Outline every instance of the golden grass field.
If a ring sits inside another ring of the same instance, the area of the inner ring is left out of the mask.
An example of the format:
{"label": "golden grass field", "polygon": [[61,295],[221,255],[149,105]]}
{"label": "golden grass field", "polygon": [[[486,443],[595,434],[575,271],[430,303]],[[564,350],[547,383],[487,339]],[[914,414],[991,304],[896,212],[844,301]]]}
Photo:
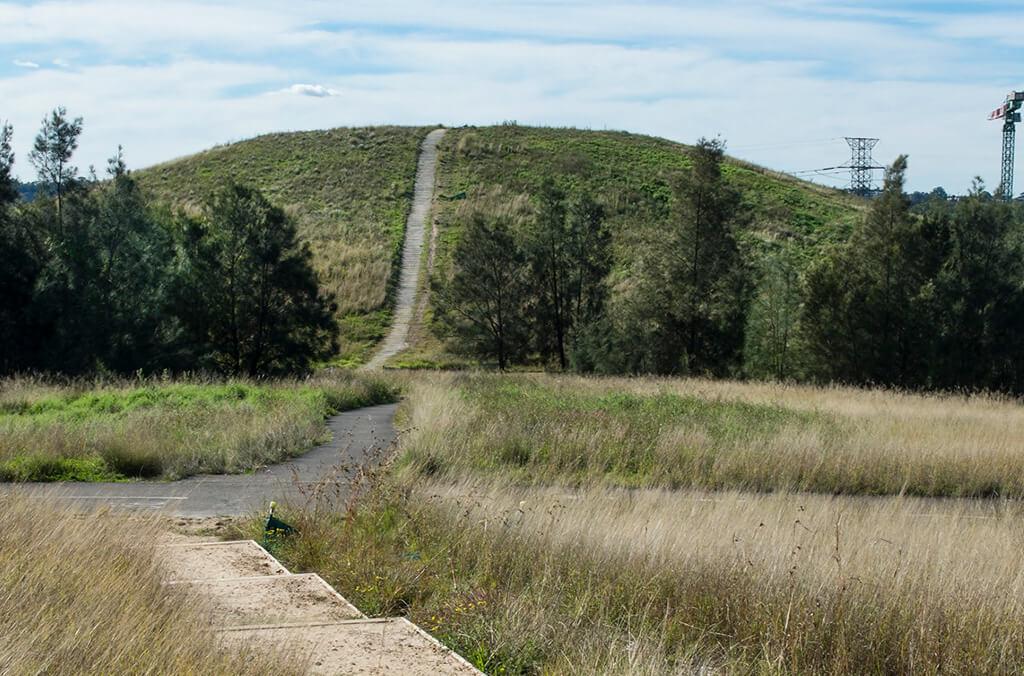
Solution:
{"label": "golden grass field", "polygon": [[[281,511],[302,535],[277,544],[275,553],[294,571],[317,571],[369,615],[405,614],[488,673],[1015,673],[1024,671],[1024,508],[1019,499],[1024,472],[1023,407],[1007,397],[922,396],[883,391],[676,379],[598,379],[554,375],[392,373],[388,387],[403,390],[398,424],[403,430],[391,461],[359,478],[358,498]],[[5,501],[12,525],[0,534],[1,633],[40,631],[42,653],[31,642],[8,642],[0,661],[21,655],[17,664],[62,664],[102,672],[94,663],[59,651],[78,645],[76,630],[97,646],[111,638],[89,620],[122,612],[99,593],[119,579],[144,580],[146,548],[118,549],[123,542],[156,538],[147,524],[78,518],[31,503]],[[174,666],[206,658],[207,638],[192,638],[180,655],[146,619],[134,620],[145,655]],[[52,401],[55,391],[37,381],[23,382],[17,395],[0,396],[0,407],[20,410],[25,400]],[[95,663],[131,670],[130,654],[104,647]],[[234,668],[234,656],[217,656],[223,672]],[[261,526],[256,518],[238,535],[257,535]],[[136,599],[129,599],[123,613],[134,619]],[[223,383],[202,394],[188,391],[202,402]],[[91,416],[106,399],[89,400]]]}
{"label": "golden grass field", "polygon": [[[561,626],[567,606],[588,614],[577,618],[574,639],[593,649],[586,636],[601,624],[636,624],[633,639],[649,674],[695,666],[793,673],[921,672],[992,673],[1018,670],[1024,659],[1024,609],[1020,601],[1024,580],[1021,550],[1024,509],[1015,504],[902,498],[856,498],[795,494],[597,489],[578,492],[559,489],[511,488],[500,481],[422,484],[414,494],[439,506],[452,533],[477,528],[494,554],[522,552],[518,577],[529,576],[515,603],[505,604],[506,623],[526,621],[518,630],[526,635],[546,638],[574,656],[562,668],[600,657],[574,648],[548,627]],[[601,573],[551,608],[566,575],[593,570]],[[593,667],[604,671],[623,658],[621,643]]]}
{"label": "golden grass field", "polygon": [[406,459],[419,470],[484,473],[508,472],[520,481],[660,487],[800,491],[860,495],[913,495],[937,497],[1019,497],[1024,491],[1024,409],[1015,401],[994,396],[926,396],[856,389],[671,379],[605,379],[564,376],[435,376],[409,381],[410,425],[417,432],[408,441]]}

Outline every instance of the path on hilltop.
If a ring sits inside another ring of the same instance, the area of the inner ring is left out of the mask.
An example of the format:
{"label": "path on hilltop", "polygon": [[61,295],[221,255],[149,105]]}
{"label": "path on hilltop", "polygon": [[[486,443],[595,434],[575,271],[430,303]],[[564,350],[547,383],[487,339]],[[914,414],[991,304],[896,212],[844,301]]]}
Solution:
{"label": "path on hilltop", "polygon": [[[337,472],[342,465],[352,468],[374,461],[376,454],[392,444],[396,437],[393,421],[397,405],[389,404],[344,412],[326,420],[333,439],[300,456],[247,474],[229,475],[201,475],[177,481],[155,481],[95,483],[77,482],[0,484],[0,493],[21,492],[31,496],[58,499],[86,510],[106,506],[124,509],[155,511],[174,516],[194,518],[241,515],[264,509],[270,500],[301,500],[306,490],[321,479]],[[377,353],[363,369],[380,369],[386,361],[406,347],[419,281],[425,226],[433,200],[438,145],[446,130],[438,129],[429,133],[422,144],[416,176],[413,201],[407,223],[400,279],[391,331]],[[349,469],[340,473],[341,479],[354,470]]]}
{"label": "path on hilltop", "polygon": [[379,350],[363,369],[381,369],[386,361],[406,348],[410,326],[412,321],[416,294],[419,284],[426,222],[430,212],[434,197],[435,179],[438,154],[437,146],[445,133],[446,129],[436,129],[428,134],[421,147],[412,205],[407,222],[400,277],[391,329]]}

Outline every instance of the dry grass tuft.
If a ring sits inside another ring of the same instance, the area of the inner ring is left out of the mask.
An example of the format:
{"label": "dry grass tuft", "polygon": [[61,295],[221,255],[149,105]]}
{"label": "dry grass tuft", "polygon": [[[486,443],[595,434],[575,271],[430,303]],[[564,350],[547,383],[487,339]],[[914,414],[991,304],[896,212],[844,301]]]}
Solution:
{"label": "dry grass tuft", "polygon": [[[501,574],[496,614],[481,619],[497,628],[510,628],[548,644],[543,652],[564,668],[579,661],[612,660],[594,668],[633,672],[625,664],[633,655],[648,655],[634,666],[650,672],[700,665],[790,673],[964,673],[1016,672],[1024,662],[1024,608],[1019,600],[1024,584],[1024,566],[1019,545],[1024,532],[1022,508],[1016,503],[930,500],[909,498],[864,499],[797,495],[752,496],[748,494],[594,489],[580,493],[551,489],[510,489],[502,482],[472,482],[418,486],[414,498],[435,503],[453,557],[468,556],[469,580],[480,581],[480,573]],[[593,632],[631,636],[632,642],[591,654]]]}

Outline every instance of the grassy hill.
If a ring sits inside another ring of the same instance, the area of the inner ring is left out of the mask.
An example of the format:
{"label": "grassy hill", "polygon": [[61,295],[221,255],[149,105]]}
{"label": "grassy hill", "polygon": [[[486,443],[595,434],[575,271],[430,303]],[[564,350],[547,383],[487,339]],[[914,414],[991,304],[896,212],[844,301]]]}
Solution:
{"label": "grassy hill", "polygon": [[300,233],[311,245],[325,288],[336,295],[342,328],[342,363],[362,361],[387,329],[390,320],[389,297],[396,275],[407,212],[411,201],[419,145],[429,129],[406,127],[378,127],[274,134],[226,145],[139,171],[136,175],[144,191],[176,207],[194,207],[218,186],[230,180],[257,187],[297,220]]}
{"label": "grassy hill", "polygon": [[[439,198],[435,214],[438,230],[435,260],[441,271],[446,269],[459,234],[459,224],[474,210],[504,210],[516,216],[529,217],[533,198],[544,179],[551,177],[569,193],[587,189],[605,205],[611,227],[616,237],[616,260],[622,270],[646,239],[636,236],[641,226],[661,218],[669,197],[672,176],[690,167],[689,146],[654,137],[621,132],[502,125],[491,127],[469,127],[451,130],[442,141],[438,188]],[[845,239],[864,211],[867,202],[845,193],[730,158],[724,169],[725,177],[742,191],[745,225],[740,240],[748,256],[755,257],[785,241],[793,244],[806,261],[825,244]],[[392,361],[392,365],[428,365],[453,361],[429,330],[429,309],[426,325],[414,329],[414,348]]]}
{"label": "grassy hill", "polygon": [[[303,237],[310,242],[326,289],[337,295],[342,331],[341,363],[361,363],[384,334],[390,320],[390,292],[396,279],[405,219],[410,205],[419,145],[429,128],[380,127],[274,134],[215,148],[137,172],[140,183],[151,195],[176,206],[195,206],[218,185],[230,179],[256,186],[296,218]],[[654,222],[669,197],[671,177],[690,166],[688,146],[657,138],[629,133],[500,125],[451,129],[442,142],[438,178],[436,265],[445,269],[459,233],[459,224],[473,209],[509,210],[525,218],[532,212],[532,198],[545,178],[552,177],[569,192],[588,189],[605,204],[616,239],[616,258],[623,268],[642,240],[631,236],[646,222]],[[731,158],[725,169],[726,177],[742,190],[747,221],[741,241],[751,257],[781,241],[795,242],[808,259],[823,244],[846,238],[866,203],[841,192],[812,184]],[[426,322],[412,331],[414,348],[392,364],[434,363],[448,359]]]}

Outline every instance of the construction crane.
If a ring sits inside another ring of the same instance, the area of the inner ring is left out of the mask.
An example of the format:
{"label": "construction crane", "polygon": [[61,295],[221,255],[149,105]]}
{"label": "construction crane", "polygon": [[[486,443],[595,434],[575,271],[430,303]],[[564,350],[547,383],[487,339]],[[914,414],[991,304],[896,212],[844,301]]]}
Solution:
{"label": "construction crane", "polygon": [[1000,190],[1005,200],[1013,199],[1015,140],[1015,125],[1021,121],[1020,109],[1024,103],[1024,92],[1013,91],[1008,94],[1005,103],[990,113],[989,120],[1003,120],[1002,164]]}

